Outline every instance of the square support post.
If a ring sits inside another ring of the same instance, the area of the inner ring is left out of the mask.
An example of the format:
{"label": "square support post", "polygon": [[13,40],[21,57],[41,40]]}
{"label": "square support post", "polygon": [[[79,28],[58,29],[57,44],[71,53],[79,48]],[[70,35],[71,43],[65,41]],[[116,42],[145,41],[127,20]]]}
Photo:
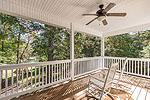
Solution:
{"label": "square support post", "polygon": [[71,66],[71,80],[74,80],[74,33],[73,24],[71,22],[70,27],[71,31],[70,36],[70,52]]}
{"label": "square support post", "polygon": [[102,63],[101,67],[104,68],[104,62],[105,50],[104,52],[105,44],[105,37],[101,37],[101,54],[102,60],[101,58],[102,62]]}

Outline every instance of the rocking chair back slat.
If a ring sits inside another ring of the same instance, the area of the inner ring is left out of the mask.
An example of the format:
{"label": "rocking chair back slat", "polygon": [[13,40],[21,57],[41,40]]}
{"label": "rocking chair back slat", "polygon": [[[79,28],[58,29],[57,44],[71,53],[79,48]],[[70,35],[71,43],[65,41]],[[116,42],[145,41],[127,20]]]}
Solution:
{"label": "rocking chair back slat", "polygon": [[[107,95],[106,90],[108,90],[108,93],[111,88],[111,86],[115,76],[117,68],[118,68],[118,63],[113,63],[115,64],[112,64],[108,70],[107,75],[105,75],[105,80],[103,81],[99,81],[102,80],[95,77],[91,76],[89,81],[89,85],[88,90],[90,89],[90,86],[91,88],[93,84],[96,89],[97,86],[97,90],[99,87],[100,91],[97,93],[101,93],[99,95],[99,100],[101,100],[102,96],[106,93]],[[87,91],[91,94],[91,95],[98,99],[97,95],[94,94],[96,93],[90,93],[90,91]]]}

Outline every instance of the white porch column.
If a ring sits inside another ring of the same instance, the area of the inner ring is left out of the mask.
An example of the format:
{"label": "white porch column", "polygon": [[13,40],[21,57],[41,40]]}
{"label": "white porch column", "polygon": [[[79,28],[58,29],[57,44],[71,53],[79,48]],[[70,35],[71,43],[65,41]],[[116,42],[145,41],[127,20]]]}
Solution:
{"label": "white porch column", "polygon": [[102,62],[102,66],[100,67],[104,68],[104,58],[103,58],[105,55],[104,49],[105,47],[105,37],[101,37],[101,52]]}
{"label": "white porch column", "polygon": [[71,80],[74,80],[74,33],[73,24],[71,22],[70,27],[71,32],[70,35],[70,52],[71,66]]}

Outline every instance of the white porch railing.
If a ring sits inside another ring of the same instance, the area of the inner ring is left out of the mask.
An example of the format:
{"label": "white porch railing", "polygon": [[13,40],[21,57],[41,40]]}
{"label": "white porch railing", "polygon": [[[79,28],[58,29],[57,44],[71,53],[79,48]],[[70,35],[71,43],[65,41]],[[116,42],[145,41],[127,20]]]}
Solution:
{"label": "white porch railing", "polygon": [[[49,86],[59,83],[60,83],[63,81],[71,80],[71,60],[62,60],[60,61],[54,61],[44,62],[34,63],[20,64],[8,65],[4,65],[0,66],[0,99],[4,100],[5,99],[7,100],[8,98],[16,96],[30,92]],[[79,76],[83,75],[96,70],[100,67],[100,57],[91,57],[89,58],[75,59],[74,66],[75,64],[74,74],[76,78]]]}
{"label": "white porch railing", "polygon": [[[4,65],[0,66],[0,99],[4,100],[5,99],[23,94],[40,89],[49,86],[60,83],[64,81],[71,80],[71,60],[63,60],[59,61],[51,61],[47,62],[31,63],[26,64],[8,65]],[[103,61],[101,60],[104,60],[104,68],[109,68],[111,62],[113,63],[118,62],[119,64],[118,70],[119,72],[123,68],[123,64],[125,60],[125,58],[117,57],[92,57],[88,58],[74,59],[74,74],[75,78],[77,78],[84,75],[103,68]],[[125,70],[124,72],[129,74],[146,77],[150,77],[150,60],[148,59],[147,59],[127,58],[127,62],[125,66]]]}
{"label": "white porch railing", "polygon": [[[150,59],[135,58],[127,58],[127,64],[126,62],[124,71],[125,73],[134,75],[139,76],[150,78]],[[118,71],[121,71],[122,67],[123,69],[123,64],[125,60],[125,58],[119,57],[104,57],[104,63],[105,61],[104,65],[106,69],[107,68],[110,66],[110,62],[115,62],[113,63],[118,62],[119,64]]]}
{"label": "white porch railing", "polygon": [[55,61],[43,62],[35,63],[11,65],[4,65],[0,66],[0,99],[4,100],[5,99],[7,100],[9,97],[14,96],[20,95],[26,93],[37,90],[38,89],[46,87],[63,81],[71,79],[70,78],[70,66],[71,60],[62,60],[60,61]]}
{"label": "white porch railing", "polygon": [[88,57],[90,58],[85,58],[75,59],[75,67],[74,65],[75,71],[74,73],[75,77],[76,77],[87,74],[94,71],[101,69],[102,69],[102,59],[101,61],[102,57]]}

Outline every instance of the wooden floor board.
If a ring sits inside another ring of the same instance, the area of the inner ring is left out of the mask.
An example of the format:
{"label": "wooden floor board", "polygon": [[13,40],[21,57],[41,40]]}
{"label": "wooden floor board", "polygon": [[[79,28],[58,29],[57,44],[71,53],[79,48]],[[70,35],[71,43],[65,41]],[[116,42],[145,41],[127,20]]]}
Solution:
{"label": "wooden floor board", "polygon": [[[95,99],[86,93],[86,89],[88,85],[88,77],[83,77],[85,78],[77,79],[77,80],[66,83],[53,88],[51,88],[41,91],[37,91],[29,95],[23,97],[15,98],[13,99],[16,100],[97,100]],[[120,99],[121,100],[129,100],[130,97],[130,100],[150,100],[150,79],[147,79],[130,75],[123,75],[123,77],[119,83],[121,85],[118,85],[122,90],[118,90],[112,89],[111,92],[118,96]],[[107,96],[102,99],[104,100],[112,100]],[[127,90],[125,91],[121,91],[123,90]],[[117,100],[116,98],[115,100]],[[115,84],[114,85],[115,87]]]}

